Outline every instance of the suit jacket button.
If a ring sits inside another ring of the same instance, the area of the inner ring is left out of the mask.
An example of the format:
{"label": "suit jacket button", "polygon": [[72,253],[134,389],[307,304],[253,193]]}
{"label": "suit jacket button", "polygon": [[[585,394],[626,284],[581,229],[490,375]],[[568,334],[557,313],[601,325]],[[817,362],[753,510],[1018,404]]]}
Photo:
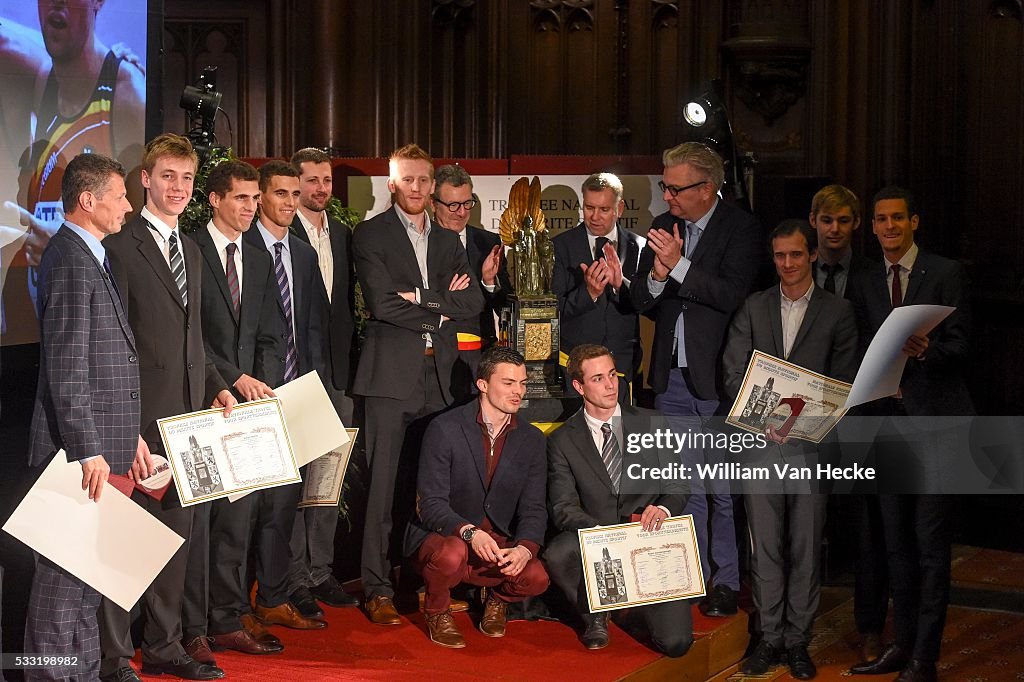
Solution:
{"label": "suit jacket button", "polygon": [[190,370],[192,370],[194,366],[193,363],[189,362],[187,365],[187,369]]}
{"label": "suit jacket button", "polygon": [[136,356],[132,354],[131,353],[128,357],[129,364],[130,363],[135,363],[137,360]]}
{"label": "suit jacket button", "polygon": [[139,398],[139,394],[137,391],[131,391],[130,394],[130,398],[134,400]]}
{"label": "suit jacket button", "polygon": [[188,330],[190,329],[190,322],[186,321],[186,326],[185,324],[186,330]]}

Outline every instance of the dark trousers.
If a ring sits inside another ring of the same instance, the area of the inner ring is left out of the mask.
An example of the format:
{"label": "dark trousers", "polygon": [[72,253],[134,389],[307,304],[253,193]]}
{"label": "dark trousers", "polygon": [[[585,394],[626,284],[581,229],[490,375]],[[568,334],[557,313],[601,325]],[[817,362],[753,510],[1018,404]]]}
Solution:
{"label": "dark trousers", "polygon": [[[167,662],[185,655],[181,642],[182,636],[181,621],[187,558],[194,511],[192,507],[182,508],[175,493],[169,490],[161,502],[137,491],[133,492],[132,499],[170,529],[186,539],[157,576],[141,598],[142,615],[145,620],[142,637],[142,655],[145,662],[158,663]],[[99,613],[101,656],[100,675],[110,675],[118,668],[128,666],[135,652],[130,632],[131,618],[129,613],[105,597],[101,602]]]}
{"label": "dark trousers", "polygon": [[752,494],[744,497],[752,545],[751,578],[753,598],[763,641],[781,649],[808,645],[811,637],[811,629],[820,598],[820,565],[822,537],[825,523],[827,496],[819,494],[800,493],[796,494]]}
{"label": "dark trousers", "polygon": [[394,560],[400,560],[402,540],[406,525],[412,516],[415,500],[415,484],[420,443],[429,417],[444,409],[445,403],[434,358],[425,354],[420,374],[408,380],[416,383],[407,399],[397,399],[368,396],[365,401],[366,421],[366,450],[370,473],[370,481],[362,547],[361,579],[366,599],[378,596],[394,597],[391,575]]}
{"label": "dark trousers", "polygon": [[249,605],[248,560],[257,503],[262,491],[258,491],[232,502],[223,498],[210,502],[210,538],[209,564],[210,568],[209,623],[209,635],[215,635],[231,633],[243,629],[239,617],[251,610]]}
{"label": "dark trousers", "polygon": [[938,660],[950,591],[951,565],[951,514],[949,497],[937,495],[880,495],[879,500],[883,521],[890,580],[892,585],[895,639],[897,644],[911,653],[912,658],[932,663]]}
{"label": "dark trousers", "polygon": [[[310,588],[321,584],[333,575],[333,565],[335,553],[335,538],[339,514],[338,507],[322,507],[318,506],[297,510],[291,537],[291,560],[289,569],[288,588],[290,594],[301,587]],[[353,427],[353,402],[343,391],[339,391],[330,386],[327,389],[333,404],[343,424],[347,427]]]}
{"label": "dark trousers", "polygon": [[884,630],[889,598],[888,561],[881,507],[877,495],[853,496],[857,517],[854,606],[854,613],[857,630],[863,634],[872,633],[879,634]]}
{"label": "dark trousers", "polygon": [[182,628],[183,638],[186,643],[196,637],[206,635],[210,593],[210,544],[211,540],[210,531],[211,506],[215,502],[208,502],[193,506],[193,519],[187,559],[182,609]]}
{"label": "dark trousers", "polygon": [[[470,549],[468,544],[459,537],[445,537],[432,532],[418,548],[414,560],[415,567],[423,577],[425,586],[425,612],[429,614],[441,613],[450,607],[450,590],[461,583],[491,588],[491,592],[500,600],[510,603],[514,603],[543,593],[549,585],[549,578],[540,560],[535,557],[529,560],[517,576],[507,576],[502,574],[496,564],[485,562]],[[505,549],[512,546],[508,539],[491,532],[499,547]]]}
{"label": "dark trousers", "polygon": [[[676,600],[634,608],[643,616],[655,647],[667,656],[678,657],[686,653],[693,641],[691,607],[691,600]],[[581,615],[589,615],[589,610],[583,578],[581,557],[577,532],[560,532],[546,546],[543,552],[543,559],[551,579],[563,592]]]}
{"label": "dark trousers", "polygon": [[288,577],[291,560],[290,543],[296,512],[296,508],[301,496],[301,482],[258,491],[255,503],[255,529],[253,540],[256,546],[256,577],[258,584],[256,605],[267,608],[279,606],[288,601]]}
{"label": "dark trousers", "polygon": [[[682,513],[693,515],[703,574],[707,583],[714,586],[723,585],[738,591],[740,584],[738,550],[732,496],[727,483],[711,481],[706,484],[700,477],[694,476],[690,482],[690,493]],[[656,397],[655,407],[666,416],[707,417],[713,415],[718,406],[718,400],[702,400],[694,393],[685,370],[674,369],[670,371],[667,390]],[[683,463],[692,471],[696,471],[696,463],[707,461],[705,452],[698,448],[686,448],[683,453]],[[718,490],[719,484],[724,489]]]}

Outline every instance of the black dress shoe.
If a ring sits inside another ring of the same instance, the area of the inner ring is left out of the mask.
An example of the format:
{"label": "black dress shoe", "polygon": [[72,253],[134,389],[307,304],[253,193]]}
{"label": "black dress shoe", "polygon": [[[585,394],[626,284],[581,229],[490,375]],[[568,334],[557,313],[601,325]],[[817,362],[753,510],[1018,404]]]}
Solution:
{"label": "black dress shoe", "polygon": [[730,588],[724,585],[716,585],[707,599],[700,604],[700,610],[704,615],[712,617],[728,617],[737,614],[738,610],[736,592]]}
{"label": "black dress shoe", "polygon": [[937,673],[935,663],[928,663],[914,659],[909,662],[906,667],[896,679],[896,682],[937,682]]}
{"label": "black dress shoe", "polygon": [[128,666],[127,666],[116,669],[112,674],[100,676],[100,682],[141,682],[141,678],[137,674],[134,669]]}
{"label": "black dress shoe", "polygon": [[332,607],[351,607],[358,606],[359,602],[358,598],[345,591],[341,585],[333,576],[329,576],[326,580],[319,585],[313,587],[309,590],[316,599]]}
{"label": "black dress shoe", "polygon": [[223,670],[218,667],[200,663],[189,657],[177,658],[169,662],[157,663],[149,663],[143,662],[142,673],[148,675],[170,674],[184,679],[195,680],[211,680],[223,678],[225,674]]}
{"label": "black dress shoe", "polygon": [[289,595],[289,600],[304,618],[319,618],[324,615],[312,593],[307,587],[300,587]]}
{"label": "black dress shoe", "polygon": [[780,652],[771,644],[762,640],[754,650],[752,654],[745,660],[740,668],[740,672],[745,675],[761,675],[765,674],[775,666],[778,661]]}
{"label": "black dress shoe", "polygon": [[816,667],[811,659],[805,645],[798,645],[789,648],[787,652],[787,662],[791,675],[798,680],[809,680],[815,678],[817,672]]}
{"label": "black dress shoe", "polygon": [[854,674],[884,674],[900,672],[908,665],[909,655],[898,645],[894,643],[888,646],[876,660],[859,663],[850,668],[850,672]]}
{"label": "black dress shoe", "polygon": [[580,639],[584,646],[590,650],[594,650],[603,649],[609,645],[608,616],[607,612],[598,614],[588,614],[583,616],[586,627]]}

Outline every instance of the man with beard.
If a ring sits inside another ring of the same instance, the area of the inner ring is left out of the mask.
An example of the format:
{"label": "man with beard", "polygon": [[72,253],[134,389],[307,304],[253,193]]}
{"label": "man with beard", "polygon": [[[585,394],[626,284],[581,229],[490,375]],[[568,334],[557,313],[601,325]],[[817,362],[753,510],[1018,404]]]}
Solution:
{"label": "man with beard", "polygon": [[544,435],[535,427],[516,418],[526,390],[527,376],[524,357],[510,348],[494,347],[483,354],[476,374],[479,399],[434,418],[424,436],[417,483],[418,518],[409,526],[405,544],[426,584],[424,611],[431,641],[448,648],[463,648],[466,644],[452,617],[450,590],[462,582],[489,588],[478,629],[489,638],[505,636],[507,605],[544,592],[550,581],[538,557],[546,528]]}

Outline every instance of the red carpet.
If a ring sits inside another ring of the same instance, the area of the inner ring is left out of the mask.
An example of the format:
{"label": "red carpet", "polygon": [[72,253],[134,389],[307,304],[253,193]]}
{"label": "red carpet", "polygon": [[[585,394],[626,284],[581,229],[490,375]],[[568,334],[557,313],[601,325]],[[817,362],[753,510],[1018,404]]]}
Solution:
{"label": "red carpet", "polygon": [[455,618],[468,644],[463,650],[445,649],[429,641],[422,616],[417,613],[403,617],[403,625],[390,627],[371,625],[360,609],[327,609],[325,614],[330,627],[320,631],[296,631],[281,627],[271,629],[285,644],[285,651],[280,655],[250,656],[234,652],[216,653],[218,664],[226,671],[226,679],[239,681],[294,680],[377,680],[412,679],[479,680],[522,680],[557,679],[561,682],[579,681],[616,680],[661,657],[612,625],[612,645],[602,651],[590,652],[581,647],[574,631],[568,626],[554,622],[510,622],[505,638],[491,639],[480,633],[466,613],[456,614]]}

